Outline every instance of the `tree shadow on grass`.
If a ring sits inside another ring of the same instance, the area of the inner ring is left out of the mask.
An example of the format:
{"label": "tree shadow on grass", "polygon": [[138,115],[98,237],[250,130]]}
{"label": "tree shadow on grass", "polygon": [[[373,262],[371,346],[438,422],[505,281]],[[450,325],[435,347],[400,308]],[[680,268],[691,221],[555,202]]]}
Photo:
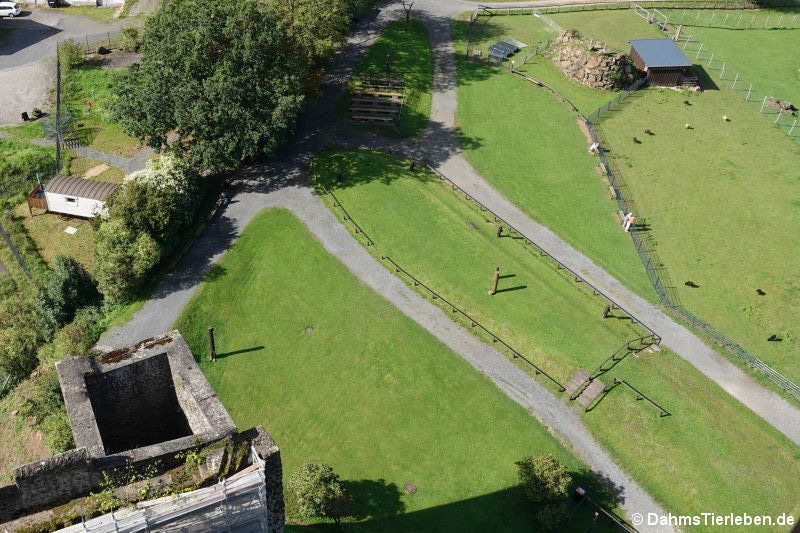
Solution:
{"label": "tree shadow on grass", "polygon": [[353,517],[359,520],[369,519],[376,520],[382,520],[389,519],[405,512],[405,504],[401,498],[401,489],[394,483],[387,483],[384,479],[372,480],[342,481],[343,486],[352,499],[351,510]]}
{"label": "tree shadow on grass", "polygon": [[[348,530],[379,532],[429,532],[450,531],[483,533],[487,531],[521,532],[546,532],[536,524],[537,506],[527,501],[519,488],[513,487],[477,497],[406,513],[394,506],[392,484],[386,485],[380,481],[367,481],[363,487],[368,495],[376,488],[379,496],[389,496],[389,513],[380,512],[368,518],[342,524],[340,528],[331,523],[303,526],[286,524],[286,532],[322,532]],[[609,486],[605,478],[598,478],[590,471],[569,472],[573,477],[570,494],[579,486],[585,489],[591,500],[609,509],[613,508],[615,501],[621,500],[621,490]],[[592,521],[597,508],[587,500],[579,501],[569,499],[567,519],[552,530],[561,533],[585,533],[592,525]],[[620,531],[607,517],[601,514],[598,518],[593,530],[597,533],[616,533]],[[403,496],[412,503],[414,495]],[[357,487],[353,490],[355,495],[361,487]],[[419,491],[424,491],[426,487],[420,487]]]}

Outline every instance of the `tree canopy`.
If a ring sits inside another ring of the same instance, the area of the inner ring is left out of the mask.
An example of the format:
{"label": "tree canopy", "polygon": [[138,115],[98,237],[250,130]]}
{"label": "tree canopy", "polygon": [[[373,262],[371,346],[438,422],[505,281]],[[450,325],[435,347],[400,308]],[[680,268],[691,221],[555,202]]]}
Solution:
{"label": "tree canopy", "polygon": [[115,117],[126,131],[155,148],[165,145],[169,134],[174,131],[183,141],[194,164],[203,169],[233,168],[255,157],[271,153],[291,130],[305,97],[299,90],[307,70],[304,51],[293,44],[289,36],[288,23],[280,18],[269,4],[252,0],[221,2],[214,0],[174,0],[165,3],[146,23],[141,49],[142,57],[140,64],[131,68],[119,81],[112,109]]}

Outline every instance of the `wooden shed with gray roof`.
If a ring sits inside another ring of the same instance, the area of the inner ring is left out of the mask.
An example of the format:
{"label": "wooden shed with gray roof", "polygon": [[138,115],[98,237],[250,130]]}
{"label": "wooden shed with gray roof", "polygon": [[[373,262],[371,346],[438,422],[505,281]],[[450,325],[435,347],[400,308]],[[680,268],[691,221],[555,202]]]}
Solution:
{"label": "wooden shed with gray roof", "polygon": [[646,73],[649,85],[666,86],[674,86],[697,82],[697,78],[694,73],[692,63],[672,39],[639,39],[629,41],[631,45],[630,56],[635,66]]}
{"label": "wooden shed with gray roof", "polygon": [[28,195],[28,202],[29,208],[42,208],[49,212],[85,218],[92,218],[107,211],[106,199],[117,188],[116,184],[80,178],[59,175],[52,178],[45,186],[39,185]]}

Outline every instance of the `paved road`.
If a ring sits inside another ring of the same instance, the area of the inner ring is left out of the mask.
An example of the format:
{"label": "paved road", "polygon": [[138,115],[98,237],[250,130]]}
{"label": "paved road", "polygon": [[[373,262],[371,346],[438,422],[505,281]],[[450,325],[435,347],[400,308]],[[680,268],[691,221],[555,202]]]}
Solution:
{"label": "paved road", "polygon": [[87,34],[103,35],[109,32],[114,32],[130,22],[103,23],[90,19],[66,15],[64,9],[43,8],[26,11],[24,15],[13,19],[0,19],[0,92],[4,97],[0,112],[0,124],[12,124],[21,122],[20,113],[26,111],[30,114],[34,107],[46,108],[51,90],[55,89],[55,58],[57,42],[71,38],[83,42]]}
{"label": "paved road", "polygon": [[55,9],[43,8],[24,11],[24,16],[0,20],[0,71],[19,67],[55,55],[57,42],[69,39],[84,42],[86,34],[104,34],[117,31],[131,22],[119,21],[104,23],[86,18],[67,15],[65,9]]}

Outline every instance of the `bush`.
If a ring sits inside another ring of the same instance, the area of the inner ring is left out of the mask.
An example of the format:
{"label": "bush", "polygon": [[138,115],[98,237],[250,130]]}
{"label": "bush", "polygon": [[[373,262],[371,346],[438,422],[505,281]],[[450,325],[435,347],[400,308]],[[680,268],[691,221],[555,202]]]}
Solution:
{"label": "bush", "polygon": [[163,256],[169,255],[195,220],[199,197],[199,175],[184,161],[176,155],[167,152],[160,159],[149,161],[146,169],[129,175],[123,185],[117,189],[109,201],[108,219],[101,222],[95,232],[95,254],[96,258],[95,275],[100,290],[108,304],[125,303],[131,298]]}
{"label": "bush", "polygon": [[535,457],[527,457],[515,463],[518,468],[518,473],[522,488],[527,499],[532,502],[537,504],[536,515],[541,526],[548,529],[552,529],[564,520],[567,514],[568,504],[568,488],[571,482],[571,477],[552,454],[548,454]]}
{"label": "bush", "polygon": [[72,433],[65,407],[60,386],[55,367],[51,366],[41,370],[39,375],[36,379],[32,394],[22,405],[20,411],[23,417],[33,417],[35,425],[43,431],[47,445],[55,453],[60,453],[74,447]]}
{"label": "bush", "polygon": [[55,170],[55,150],[27,143],[6,139],[0,139],[0,200],[4,200],[16,195],[29,193],[35,184],[37,173],[43,180]]}
{"label": "bush", "polygon": [[80,65],[85,61],[84,50],[76,41],[70,39],[60,43],[58,46],[58,57],[61,68],[62,80],[70,69]]}
{"label": "bush", "polygon": [[342,517],[348,515],[349,499],[337,475],[329,465],[309,463],[302,466],[289,477],[288,484],[293,500],[300,515],[307,518],[321,517],[326,518],[332,518],[338,524]]}
{"label": "bush", "polygon": [[145,276],[158,262],[160,256],[158,244],[147,233],[141,233],[137,236],[126,226],[124,220],[115,219],[102,223],[95,235],[95,251],[96,255],[95,276],[100,291],[108,304],[125,303],[130,300],[136,290],[141,284]]}
{"label": "bush", "polygon": [[[73,321],[58,331],[54,337],[52,359],[60,360],[72,357],[87,355],[99,338],[103,330],[103,315],[98,307],[84,307],[77,312]],[[38,359],[44,360],[41,348]]]}
{"label": "bush", "polygon": [[122,30],[121,35],[121,47],[124,51],[129,52],[135,52],[138,50],[140,42],[138,29],[129,27]]}
{"label": "bush", "polygon": [[27,376],[37,365],[37,350],[40,345],[52,339],[55,325],[43,311],[33,296],[24,294],[16,294],[0,302],[0,370],[15,379],[21,379]]}
{"label": "bush", "polygon": [[100,298],[95,283],[88,272],[73,257],[60,254],[53,259],[52,271],[41,294],[40,300],[44,309],[51,314],[55,323],[60,326],[72,321],[77,309],[86,306],[99,304]]}

